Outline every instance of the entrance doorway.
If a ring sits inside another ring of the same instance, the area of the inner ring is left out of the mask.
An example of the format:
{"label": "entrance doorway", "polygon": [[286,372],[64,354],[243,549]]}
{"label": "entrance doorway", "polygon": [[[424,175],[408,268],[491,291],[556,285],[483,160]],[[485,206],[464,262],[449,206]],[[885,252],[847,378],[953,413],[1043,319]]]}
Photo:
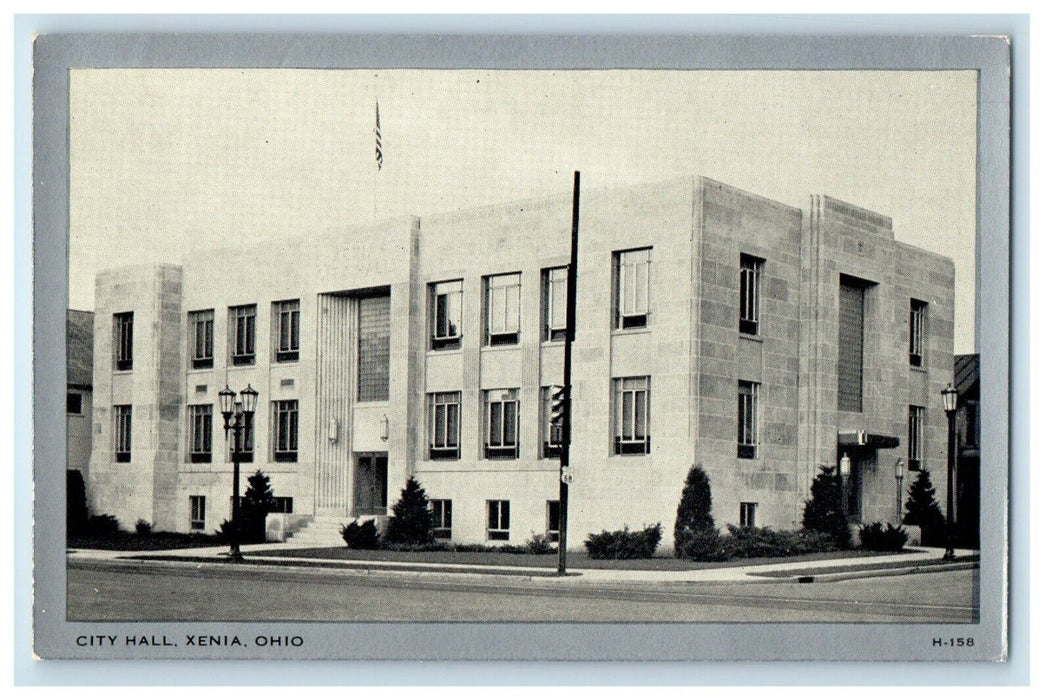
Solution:
{"label": "entrance doorway", "polygon": [[355,457],[354,482],[354,515],[387,515],[387,483],[388,457],[386,453],[357,453]]}

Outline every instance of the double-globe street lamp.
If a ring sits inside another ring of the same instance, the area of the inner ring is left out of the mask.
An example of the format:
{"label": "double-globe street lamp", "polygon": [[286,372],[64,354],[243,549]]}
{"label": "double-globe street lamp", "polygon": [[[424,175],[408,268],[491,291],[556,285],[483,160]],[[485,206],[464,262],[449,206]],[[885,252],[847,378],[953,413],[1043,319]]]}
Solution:
{"label": "double-globe street lamp", "polygon": [[233,476],[232,513],[230,531],[230,545],[229,560],[235,562],[244,561],[240,549],[240,496],[239,492],[240,464],[243,457],[242,452],[257,404],[259,392],[253,389],[250,384],[240,394],[241,400],[237,401],[237,394],[227,386],[219,392],[220,408],[224,421],[224,430],[228,446],[232,432],[234,441],[232,450]]}
{"label": "double-globe street lamp", "polygon": [[946,549],[943,558],[947,560],[955,559],[955,512],[956,492],[955,487],[956,457],[956,417],[958,390],[950,383],[942,392],[943,405],[948,421],[948,446],[946,536]]}

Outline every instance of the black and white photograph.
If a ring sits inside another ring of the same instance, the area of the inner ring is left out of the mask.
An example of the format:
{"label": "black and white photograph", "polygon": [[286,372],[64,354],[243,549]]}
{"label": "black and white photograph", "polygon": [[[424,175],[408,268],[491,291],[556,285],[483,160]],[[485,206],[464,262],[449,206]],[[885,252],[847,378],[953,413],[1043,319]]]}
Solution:
{"label": "black and white photograph", "polygon": [[[370,68],[348,61],[346,67],[72,65],[65,72],[66,201],[54,235],[69,247],[65,315],[65,465],[36,463],[36,497],[60,501],[54,609],[36,613],[42,656],[77,658],[485,658],[477,647],[365,651],[331,641],[374,625],[395,636],[408,624],[438,639],[448,630],[532,630],[543,636],[578,624],[591,637],[626,626],[736,636],[720,658],[852,658],[863,649],[783,648],[798,634],[896,639],[922,627],[912,644],[883,651],[892,659],[1003,659],[1006,478],[1006,338],[983,342],[982,295],[1007,298],[979,253],[983,235],[1006,235],[1006,214],[983,233],[981,211],[1007,187],[982,195],[982,129],[983,74],[973,66],[947,69]],[[534,644],[505,641],[498,658],[550,658]],[[721,656],[679,647],[667,659]],[[777,651],[744,640],[763,634]]]}

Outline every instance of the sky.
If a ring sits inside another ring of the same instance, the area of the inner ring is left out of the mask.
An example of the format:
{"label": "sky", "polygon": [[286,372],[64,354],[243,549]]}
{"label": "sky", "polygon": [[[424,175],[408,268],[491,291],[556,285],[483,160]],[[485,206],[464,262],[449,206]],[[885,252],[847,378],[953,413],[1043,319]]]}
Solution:
{"label": "sky", "polygon": [[[189,250],[246,245],[319,231],[343,230],[389,216],[430,214],[571,191],[573,170],[579,170],[584,188],[662,181],[685,175],[704,175],[808,211],[810,194],[825,194],[891,216],[898,240],[953,257],[956,265],[956,353],[973,352],[977,74],[971,71],[597,71],[82,69],[72,71],[70,102],[70,307],[92,310],[96,272],[131,263],[176,262]],[[378,102],[383,144],[383,169],[376,168],[374,129]]]}

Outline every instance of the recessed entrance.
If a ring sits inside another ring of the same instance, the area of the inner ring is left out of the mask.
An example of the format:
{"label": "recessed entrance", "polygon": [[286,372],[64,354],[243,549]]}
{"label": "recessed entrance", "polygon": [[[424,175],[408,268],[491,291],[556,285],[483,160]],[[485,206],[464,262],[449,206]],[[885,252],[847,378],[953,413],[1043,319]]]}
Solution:
{"label": "recessed entrance", "polygon": [[388,458],[386,453],[356,453],[355,458],[354,481],[353,489],[354,493],[354,515],[387,515],[387,476]]}

